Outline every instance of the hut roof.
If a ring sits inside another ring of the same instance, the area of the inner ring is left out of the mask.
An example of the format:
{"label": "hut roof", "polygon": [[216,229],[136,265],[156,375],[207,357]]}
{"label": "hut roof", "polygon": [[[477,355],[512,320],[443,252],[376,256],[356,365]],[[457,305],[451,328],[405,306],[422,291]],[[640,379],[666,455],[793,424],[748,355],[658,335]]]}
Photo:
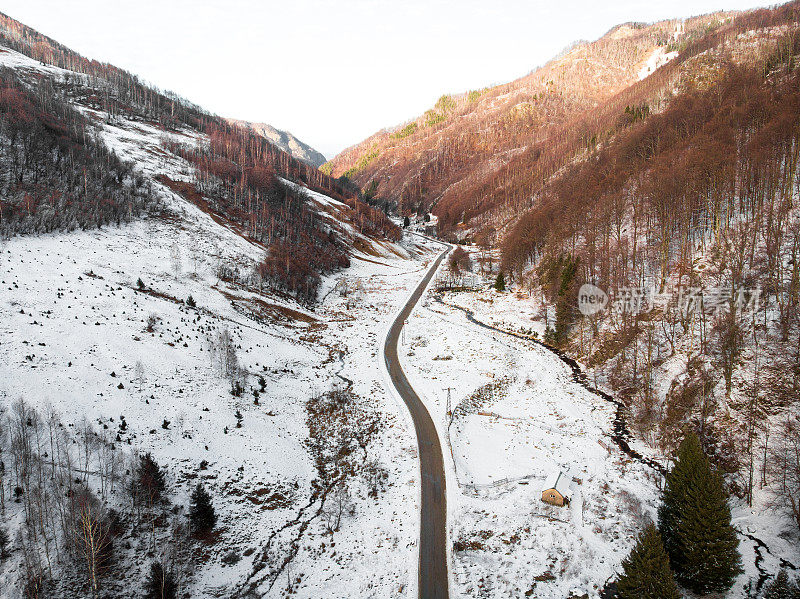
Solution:
{"label": "hut roof", "polygon": [[542,488],[542,492],[552,489],[555,489],[564,499],[569,498],[571,494],[570,487],[570,479],[566,475],[559,471],[557,471],[550,474],[545,481],[544,485]]}

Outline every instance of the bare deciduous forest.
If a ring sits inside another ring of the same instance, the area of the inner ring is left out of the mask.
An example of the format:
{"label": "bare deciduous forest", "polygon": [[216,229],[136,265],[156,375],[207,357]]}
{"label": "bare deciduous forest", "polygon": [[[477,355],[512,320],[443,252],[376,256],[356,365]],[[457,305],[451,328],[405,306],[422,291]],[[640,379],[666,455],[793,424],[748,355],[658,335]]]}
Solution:
{"label": "bare deciduous forest", "polygon": [[21,551],[24,565],[23,596],[32,599],[66,593],[75,596],[75,589],[80,589],[81,596],[96,598],[126,591],[132,585],[142,587],[140,560],[133,559],[134,554],[163,566],[176,582],[191,574],[190,538],[183,507],[171,505],[170,478],[149,455],[139,455],[129,448],[130,441],[124,416],[94,425],[86,421],[66,425],[54,411],[41,413],[20,399],[9,409],[0,410],[0,511],[5,514],[11,502],[23,505],[24,520],[13,543],[14,551]]}

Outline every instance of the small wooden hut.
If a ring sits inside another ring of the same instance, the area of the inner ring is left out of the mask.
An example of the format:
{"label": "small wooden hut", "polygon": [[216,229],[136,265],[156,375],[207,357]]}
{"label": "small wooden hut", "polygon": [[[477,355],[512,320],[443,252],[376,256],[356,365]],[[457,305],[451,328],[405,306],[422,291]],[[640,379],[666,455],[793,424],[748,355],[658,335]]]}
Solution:
{"label": "small wooden hut", "polygon": [[542,501],[549,504],[561,507],[569,503],[570,495],[570,479],[566,475],[559,471],[551,474],[546,480],[542,490]]}

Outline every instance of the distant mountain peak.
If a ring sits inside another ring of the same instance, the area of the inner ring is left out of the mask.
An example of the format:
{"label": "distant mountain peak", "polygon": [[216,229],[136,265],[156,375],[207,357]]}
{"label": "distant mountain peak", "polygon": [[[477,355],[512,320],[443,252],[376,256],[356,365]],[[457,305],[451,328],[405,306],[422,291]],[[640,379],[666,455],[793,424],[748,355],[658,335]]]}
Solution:
{"label": "distant mountain peak", "polygon": [[321,153],[309,145],[301,141],[291,133],[283,130],[280,130],[266,123],[255,123],[243,120],[235,119],[225,119],[229,122],[240,126],[252,128],[254,132],[266,138],[279,148],[296,158],[308,164],[317,168],[327,161],[326,157]]}

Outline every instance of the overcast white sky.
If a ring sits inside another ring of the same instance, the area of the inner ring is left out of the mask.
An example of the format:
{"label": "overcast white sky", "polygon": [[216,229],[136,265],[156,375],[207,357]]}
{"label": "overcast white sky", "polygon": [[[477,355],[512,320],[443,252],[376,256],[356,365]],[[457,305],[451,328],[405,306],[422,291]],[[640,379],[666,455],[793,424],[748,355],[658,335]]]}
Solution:
{"label": "overcast white sky", "polygon": [[511,80],[530,72],[576,39],[596,39],[618,22],[652,21],[728,9],[742,9],[765,4],[756,0],[607,1],[601,0],[286,0],[282,2],[268,0],[3,0],[0,10],[85,55],[130,70],[162,88],[170,89],[220,115],[267,123],[288,130],[329,157],[386,126],[396,125],[426,110],[442,93],[457,92]]}

